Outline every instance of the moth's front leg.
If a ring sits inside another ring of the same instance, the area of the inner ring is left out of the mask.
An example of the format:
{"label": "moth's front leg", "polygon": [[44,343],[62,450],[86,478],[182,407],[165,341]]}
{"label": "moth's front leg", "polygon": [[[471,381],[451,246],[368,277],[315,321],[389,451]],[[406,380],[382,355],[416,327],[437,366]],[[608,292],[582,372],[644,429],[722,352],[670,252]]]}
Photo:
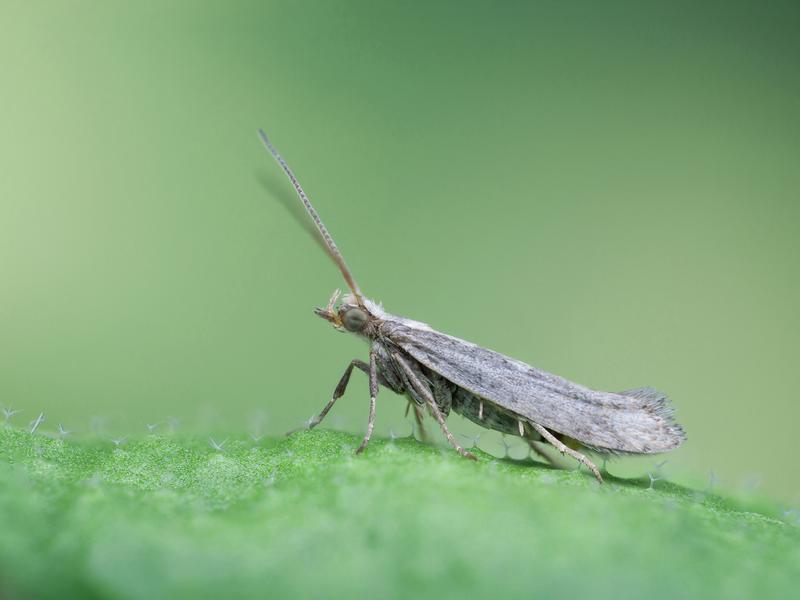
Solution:
{"label": "moth's front leg", "polygon": [[[332,397],[319,413],[310,419],[305,428],[310,430],[317,426],[325,417],[339,398],[344,395],[354,367],[358,368],[366,373],[370,373],[370,366],[362,360],[355,359],[350,362],[335,389]],[[290,435],[300,429],[295,429],[288,432],[286,435]]]}

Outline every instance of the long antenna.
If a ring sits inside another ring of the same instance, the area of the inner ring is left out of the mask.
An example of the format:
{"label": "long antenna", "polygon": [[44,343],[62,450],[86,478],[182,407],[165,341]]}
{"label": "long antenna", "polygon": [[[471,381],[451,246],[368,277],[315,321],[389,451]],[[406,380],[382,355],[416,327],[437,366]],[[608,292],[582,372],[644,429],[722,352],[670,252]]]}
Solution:
{"label": "long antenna", "polygon": [[343,257],[330,234],[295,176],[286,162],[271,143],[263,130],[259,128],[258,133],[264,145],[282,168],[290,180],[304,206],[317,228],[332,258],[339,268],[346,282],[356,298],[358,304],[364,308],[363,298],[360,289],[347,266]]}

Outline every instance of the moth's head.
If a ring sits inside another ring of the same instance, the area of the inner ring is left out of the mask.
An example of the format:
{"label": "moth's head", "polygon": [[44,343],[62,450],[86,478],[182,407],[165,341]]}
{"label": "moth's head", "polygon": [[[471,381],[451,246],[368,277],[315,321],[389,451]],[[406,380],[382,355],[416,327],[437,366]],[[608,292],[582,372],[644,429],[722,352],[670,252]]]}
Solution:
{"label": "moth's head", "polygon": [[343,297],[342,302],[337,305],[340,294],[339,290],[335,290],[325,309],[316,308],[314,313],[330,322],[337,330],[355,333],[362,333],[370,322],[374,321],[377,316],[373,307],[373,303],[365,299],[364,304],[358,304],[354,296],[349,294]]}

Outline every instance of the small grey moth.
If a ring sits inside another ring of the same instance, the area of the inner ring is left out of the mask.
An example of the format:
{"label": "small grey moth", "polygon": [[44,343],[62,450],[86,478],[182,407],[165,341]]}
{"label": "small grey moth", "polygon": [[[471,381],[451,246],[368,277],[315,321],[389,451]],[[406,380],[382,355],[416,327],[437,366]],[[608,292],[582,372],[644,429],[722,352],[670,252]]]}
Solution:
{"label": "small grey moth", "polygon": [[539,455],[555,465],[553,457],[544,446],[548,444],[586,466],[602,482],[600,471],[580,450],[602,454],[654,454],[676,449],[686,439],[683,430],[672,418],[672,411],[664,394],[652,388],[641,388],[615,393],[594,390],[469,342],[436,331],[426,324],[390,314],[379,305],[363,295],[333,239],[294,174],[263,131],[258,130],[262,142],[286,173],[321,237],[327,251],[342,273],[350,292],[341,298],[337,289],[325,308],[315,308],[315,313],[332,324],[337,330],[356,334],[370,343],[369,362],[354,359],[348,365],[330,399],[318,415],[309,421],[308,429],[318,425],[345,391],[354,367],[369,375],[370,404],[367,432],[356,452],[361,453],[367,445],[373,432],[378,387],[383,386],[406,397],[420,429],[426,411],[435,418],[447,440],[460,455],[475,460],[475,456],[460,446],[447,427],[446,419],[451,410],[486,428],[521,437]]}

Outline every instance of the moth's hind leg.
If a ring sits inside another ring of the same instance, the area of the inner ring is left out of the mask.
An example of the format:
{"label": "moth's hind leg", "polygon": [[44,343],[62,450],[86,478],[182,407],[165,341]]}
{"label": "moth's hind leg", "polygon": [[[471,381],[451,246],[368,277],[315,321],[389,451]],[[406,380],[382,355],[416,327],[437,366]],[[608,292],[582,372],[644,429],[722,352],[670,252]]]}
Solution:
{"label": "moth's hind leg", "polygon": [[532,421],[528,421],[533,428],[546,440],[560,452],[570,456],[591,470],[598,481],[602,484],[603,480],[599,470],[586,456],[575,450],[567,446],[552,434],[552,433],[542,426]]}
{"label": "moth's hind leg", "polygon": [[561,467],[552,455],[543,448],[538,445],[538,443],[542,438],[540,435],[534,439],[534,435],[533,432],[526,431],[524,421],[517,419],[517,423],[518,435],[527,442],[531,450],[538,456],[544,459],[550,465],[557,468],[561,468]]}
{"label": "moth's hind leg", "polygon": [[525,438],[531,450],[538,456],[546,461],[550,465],[557,468],[561,467],[553,456],[543,448],[538,445],[538,441],[527,438]]}

